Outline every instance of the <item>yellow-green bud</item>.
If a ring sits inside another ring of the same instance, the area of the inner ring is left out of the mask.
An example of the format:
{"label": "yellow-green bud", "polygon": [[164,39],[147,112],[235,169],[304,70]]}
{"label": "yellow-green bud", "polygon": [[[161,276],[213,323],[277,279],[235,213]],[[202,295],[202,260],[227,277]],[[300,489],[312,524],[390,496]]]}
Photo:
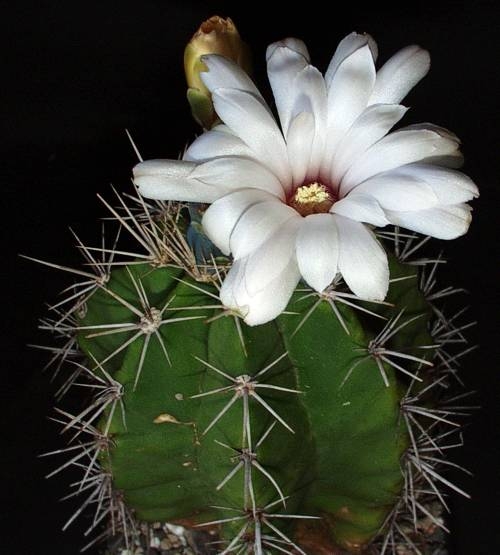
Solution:
{"label": "yellow-green bud", "polygon": [[203,22],[186,47],[184,54],[184,67],[188,87],[187,95],[194,118],[206,129],[210,129],[217,121],[217,115],[214,109],[210,93],[201,80],[200,73],[208,70],[201,57],[208,54],[220,54],[234,61],[246,71],[250,72],[250,52],[247,46],[242,40],[234,24],[230,18],[225,19],[218,16],[214,16]]}

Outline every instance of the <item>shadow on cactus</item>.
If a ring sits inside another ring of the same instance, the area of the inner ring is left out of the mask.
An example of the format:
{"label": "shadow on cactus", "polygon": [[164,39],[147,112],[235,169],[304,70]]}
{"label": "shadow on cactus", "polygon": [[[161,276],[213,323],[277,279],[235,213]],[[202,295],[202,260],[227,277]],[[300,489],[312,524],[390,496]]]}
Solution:
{"label": "shadow on cactus", "polygon": [[89,545],[106,540],[109,553],[167,552],[174,536],[184,553],[309,553],[437,553],[443,545],[447,489],[468,495],[445,477],[445,452],[460,444],[460,423],[467,394],[456,393],[458,362],[468,351],[462,311],[446,316],[443,299],[461,290],[437,287],[436,273],[443,259],[425,254],[428,236],[449,240],[466,232],[470,219],[468,201],[478,194],[474,183],[453,168],[461,161],[457,139],[451,132],[429,124],[404,127],[389,133],[407,110],[398,103],[428,71],[428,53],[414,45],[400,51],[375,73],[376,45],[370,36],[352,33],[341,42],[324,77],[311,65],[305,44],[294,38],[269,46],[267,60],[280,126],[248,75],[240,68],[239,36],[231,21],[213,18],[204,24],[189,46],[188,67],[198,72],[197,89],[188,96],[194,116],[206,128],[179,160],[143,161],[134,169],[136,195],[116,193],[117,207],[103,200],[119,231],[111,243],[94,249],[77,242],[86,262],[84,270],[44,263],[79,276],[40,326],[61,339],[49,363],[69,373],[58,391],[59,401],[72,386],[90,394],[87,408],[76,414],[57,409],[69,446],[52,454],[68,457],[52,474],[73,465],[83,472],[71,495],[82,497],[82,506],[66,523],[95,508],[88,533],[96,532]]}

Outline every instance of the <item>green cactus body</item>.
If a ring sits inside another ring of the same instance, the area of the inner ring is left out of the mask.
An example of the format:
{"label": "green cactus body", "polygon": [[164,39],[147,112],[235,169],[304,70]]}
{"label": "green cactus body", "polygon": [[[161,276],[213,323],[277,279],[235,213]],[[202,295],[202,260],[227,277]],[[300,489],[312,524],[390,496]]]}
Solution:
{"label": "green cactus body", "polygon": [[[335,297],[297,290],[285,314],[268,324],[251,328],[218,307],[216,286],[197,282],[177,268],[135,264],[113,270],[106,286],[97,290],[88,300],[78,323],[78,341],[97,376],[106,371],[123,389],[119,400],[123,410],[108,406],[98,425],[109,439],[100,452],[101,465],[112,477],[113,485],[139,520],[221,524],[221,536],[229,541],[240,533],[248,515],[255,511],[319,517],[327,523],[332,543],[354,551],[371,542],[399,500],[403,485],[402,458],[411,441],[401,411],[401,401],[410,379],[370,351],[370,341],[404,308],[397,325],[408,323],[384,345],[387,350],[428,344],[429,308],[417,286],[415,268],[391,261],[393,281],[386,305],[366,305],[371,314],[340,302]],[[289,533],[298,520],[280,518],[279,529]],[[241,520],[228,520],[235,515],[217,506],[241,510]],[[253,520],[244,531],[245,537],[257,534]]]}
{"label": "green cactus body", "polygon": [[213,553],[271,555],[284,552],[311,555],[333,553],[399,554],[402,549],[432,555],[435,530],[443,526],[441,485],[466,494],[441,475],[442,453],[457,444],[452,434],[460,430],[457,421],[464,407],[446,393],[455,377],[455,361],[471,349],[454,354],[450,349],[466,342],[462,332],[472,324],[457,324],[463,310],[447,318],[439,300],[458,290],[435,288],[435,272],[442,259],[408,258],[423,241],[413,234],[401,248],[399,229],[387,233],[391,282],[385,303],[371,303],[353,296],[339,277],[320,294],[300,282],[284,313],[267,324],[252,327],[220,303],[219,288],[231,262],[217,253],[201,264],[199,255],[210,256],[210,245],[204,236],[188,238],[199,231],[186,225],[187,210],[176,204],[147,205],[138,198],[142,210],[134,215],[119,196],[126,218],[107,204],[117,221],[149,252],[142,256],[127,244],[100,249],[99,257],[80,244],[95,273],[63,268],[84,277],[69,291],[70,308],[40,326],[58,334],[63,346],[54,348],[53,361],[71,360],[73,370],[59,392],[60,397],[74,384],[91,393],[88,405],[76,414],[60,409],[58,417],[69,437],[69,446],[52,454],[68,453],[72,457],[50,474],[56,474],[71,464],[84,471],[74,494],[85,495],[82,508],[69,518],[67,525],[92,504],[96,510],[88,533],[110,519],[110,528],[100,536],[114,539],[108,555],[136,555],[149,546],[158,522],[183,525],[189,535],[203,529],[215,541]]}

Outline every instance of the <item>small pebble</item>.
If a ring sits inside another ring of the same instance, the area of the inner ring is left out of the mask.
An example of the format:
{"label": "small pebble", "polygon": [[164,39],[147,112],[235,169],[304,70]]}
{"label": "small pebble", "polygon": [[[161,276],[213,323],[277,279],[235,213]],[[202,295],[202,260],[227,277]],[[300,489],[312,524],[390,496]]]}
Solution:
{"label": "small pebble", "polygon": [[150,546],[151,548],[158,549],[160,546],[160,542],[159,538],[155,537],[152,537],[150,542]]}
{"label": "small pebble", "polygon": [[188,530],[181,526],[168,523],[156,523],[148,524],[141,522],[137,524],[138,535],[134,538],[129,538],[129,542],[133,543],[134,547],[126,549],[124,545],[124,541],[117,538],[118,542],[113,547],[109,545],[105,555],[145,555],[146,553],[150,555],[196,555],[197,551],[188,546],[188,542],[193,545],[204,545],[206,540],[210,537],[208,534],[195,534],[198,540],[192,543],[193,537],[193,532]]}
{"label": "small pebble", "polygon": [[174,547],[179,547],[181,544],[181,542],[178,536],[171,533],[170,532],[167,536],[167,537],[170,541]]}
{"label": "small pebble", "polygon": [[160,549],[165,550],[171,549],[172,545],[169,539],[166,538],[162,540],[160,544]]}

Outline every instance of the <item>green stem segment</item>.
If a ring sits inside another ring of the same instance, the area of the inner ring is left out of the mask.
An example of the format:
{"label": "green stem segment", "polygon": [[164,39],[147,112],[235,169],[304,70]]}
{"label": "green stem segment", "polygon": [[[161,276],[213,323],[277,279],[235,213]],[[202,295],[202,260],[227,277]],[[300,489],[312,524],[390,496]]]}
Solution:
{"label": "green stem segment", "polygon": [[[139,519],[147,521],[173,521],[193,524],[221,521],[222,536],[230,540],[253,541],[261,528],[281,539],[273,526],[290,539],[298,519],[271,515],[305,515],[321,517],[332,543],[354,552],[373,538],[400,497],[402,486],[401,458],[410,441],[399,408],[409,381],[405,375],[369,352],[371,342],[387,322],[342,303],[340,298],[295,293],[287,310],[291,312],[266,325],[250,328],[218,307],[216,287],[196,282],[175,268],[153,268],[144,263],[113,270],[110,281],[89,299],[85,316],[80,320],[79,342],[96,374],[103,376],[103,369],[123,386],[124,415],[111,403],[102,419],[103,428],[113,407],[108,446],[101,451],[101,464],[113,475],[113,484]],[[396,317],[404,307],[399,323],[416,318],[385,343],[385,348],[401,351],[409,346],[428,344],[429,309],[418,289],[415,268],[391,261],[391,277],[406,278],[392,283],[388,299],[395,306],[377,305],[363,306],[385,318]],[[415,371],[416,363],[406,358],[404,367]]]}

